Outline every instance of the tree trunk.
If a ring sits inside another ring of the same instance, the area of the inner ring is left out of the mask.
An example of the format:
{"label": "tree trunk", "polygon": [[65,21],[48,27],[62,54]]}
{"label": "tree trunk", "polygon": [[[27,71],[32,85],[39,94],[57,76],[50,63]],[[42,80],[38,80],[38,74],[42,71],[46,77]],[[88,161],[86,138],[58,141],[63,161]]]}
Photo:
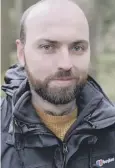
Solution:
{"label": "tree trunk", "polygon": [[13,4],[13,1],[11,0],[2,0],[1,3],[1,72],[5,72],[8,68],[10,65],[10,54],[12,49],[11,44],[12,46],[11,33],[11,24],[9,14],[9,10]]}
{"label": "tree trunk", "polygon": [[102,25],[101,23],[102,19],[102,12],[104,11],[101,11],[100,4],[100,0],[96,0],[96,1],[94,0],[93,7],[93,13],[91,14],[90,25],[90,37],[91,53],[91,76],[94,76],[92,77],[97,78],[98,73],[97,69],[98,71],[98,58],[100,46],[101,29]]}
{"label": "tree trunk", "polygon": [[23,0],[23,12],[28,8],[34,4],[38,2],[38,0]]}
{"label": "tree trunk", "polygon": [[97,76],[97,63],[98,61],[97,57],[99,53],[100,39],[101,22],[101,11],[102,13],[100,6],[100,0],[90,0],[92,1],[86,0],[76,0],[76,1],[78,4],[83,10],[86,15],[87,18],[89,23],[90,31],[90,37],[91,53],[91,60],[90,75],[94,77],[95,79]]}

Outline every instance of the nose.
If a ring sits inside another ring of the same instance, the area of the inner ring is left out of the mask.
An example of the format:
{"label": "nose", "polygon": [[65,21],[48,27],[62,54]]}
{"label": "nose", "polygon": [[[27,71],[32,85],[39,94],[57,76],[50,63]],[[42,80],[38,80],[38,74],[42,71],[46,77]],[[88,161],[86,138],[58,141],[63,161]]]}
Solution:
{"label": "nose", "polygon": [[63,70],[67,71],[71,70],[73,65],[72,66],[72,62],[71,57],[67,48],[65,48],[61,51],[60,56],[59,63],[58,64],[58,68],[59,70]]}

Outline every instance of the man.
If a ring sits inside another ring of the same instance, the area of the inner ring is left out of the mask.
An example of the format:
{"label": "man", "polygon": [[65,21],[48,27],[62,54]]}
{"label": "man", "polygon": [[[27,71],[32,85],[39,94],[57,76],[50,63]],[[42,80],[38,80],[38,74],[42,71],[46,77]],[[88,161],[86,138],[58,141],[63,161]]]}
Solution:
{"label": "man", "polygon": [[2,168],[97,168],[101,167],[106,168],[115,168],[115,108],[99,86],[88,74],[90,59],[89,28],[86,17],[82,11],[74,2],[67,0],[60,1],[58,0],[46,0],[38,3],[28,9],[24,14],[21,21],[20,39],[16,40],[17,48],[17,53],[20,64],[12,66],[8,71],[5,78],[6,84],[1,88],[6,92],[6,97],[2,102],[1,106],[2,110]]}

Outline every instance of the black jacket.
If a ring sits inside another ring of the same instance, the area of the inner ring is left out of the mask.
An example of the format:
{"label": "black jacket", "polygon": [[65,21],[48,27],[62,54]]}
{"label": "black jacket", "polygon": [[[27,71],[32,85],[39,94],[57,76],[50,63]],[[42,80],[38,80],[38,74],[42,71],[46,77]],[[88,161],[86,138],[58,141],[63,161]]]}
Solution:
{"label": "black jacket", "polygon": [[2,118],[2,160],[2,168],[100,168],[98,167],[107,168],[115,168],[115,106],[111,103],[98,84],[89,76],[87,83],[83,89],[80,94],[79,100],[77,100],[78,109],[79,113],[78,118],[72,126],[67,133],[63,142],[54,135],[40,120],[36,113],[34,108],[31,103],[31,95],[28,82],[24,70],[20,67],[14,64],[8,71],[5,78],[6,83],[2,87],[6,94],[6,97],[2,100],[1,104]]}

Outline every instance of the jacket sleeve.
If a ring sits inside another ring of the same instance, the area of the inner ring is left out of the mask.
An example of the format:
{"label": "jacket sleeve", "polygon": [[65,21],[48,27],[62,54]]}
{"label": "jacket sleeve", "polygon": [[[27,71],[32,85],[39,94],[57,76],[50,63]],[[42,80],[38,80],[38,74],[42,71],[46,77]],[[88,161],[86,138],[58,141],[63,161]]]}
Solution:
{"label": "jacket sleeve", "polygon": [[11,120],[12,115],[11,102],[11,98],[7,96],[7,97],[1,100],[1,167],[4,168],[21,168],[20,165],[17,152],[15,149],[13,145],[8,145],[6,142],[9,134],[8,133],[9,127]]}

